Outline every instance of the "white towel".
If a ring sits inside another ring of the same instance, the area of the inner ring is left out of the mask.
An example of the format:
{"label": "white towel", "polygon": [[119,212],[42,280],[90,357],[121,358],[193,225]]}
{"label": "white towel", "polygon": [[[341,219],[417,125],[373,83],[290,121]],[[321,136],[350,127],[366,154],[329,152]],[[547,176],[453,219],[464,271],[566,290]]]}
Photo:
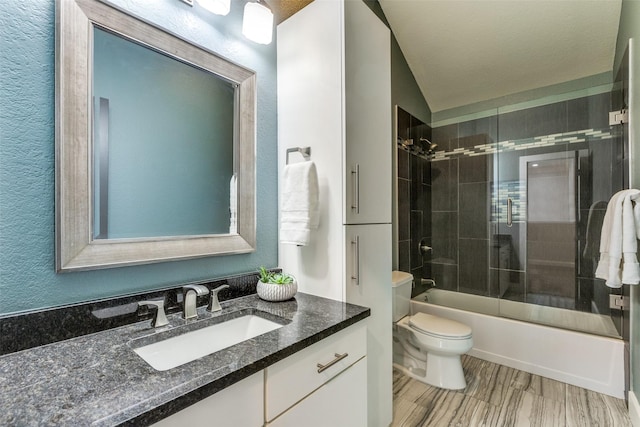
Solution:
{"label": "white towel", "polygon": [[311,161],[293,163],[285,166],[283,174],[283,180],[281,200],[281,211],[280,242],[304,246],[309,243],[311,229],[317,228],[319,224],[319,201],[318,178],[315,164]]}
{"label": "white towel", "polygon": [[609,201],[603,222],[600,245],[600,259],[595,274],[597,278],[605,279],[607,287],[618,288],[625,284],[640,284],[640,267],[637,260],[637,240],[640,236],[640,190],[631,189],[618,192]]}

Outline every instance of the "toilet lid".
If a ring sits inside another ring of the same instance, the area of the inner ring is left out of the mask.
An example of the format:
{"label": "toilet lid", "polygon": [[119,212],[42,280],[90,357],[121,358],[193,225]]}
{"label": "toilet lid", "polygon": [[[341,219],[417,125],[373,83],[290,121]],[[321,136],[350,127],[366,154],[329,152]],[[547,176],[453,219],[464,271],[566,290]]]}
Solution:
{"label": "toilet lid", "polygon": [[463,339],[471,337],[472,331],[470,327],[459,322],[423,313],[418,313],[410,317],[409,321],[409,325],[413,328],[423,333],[434,336],[459,339]]}

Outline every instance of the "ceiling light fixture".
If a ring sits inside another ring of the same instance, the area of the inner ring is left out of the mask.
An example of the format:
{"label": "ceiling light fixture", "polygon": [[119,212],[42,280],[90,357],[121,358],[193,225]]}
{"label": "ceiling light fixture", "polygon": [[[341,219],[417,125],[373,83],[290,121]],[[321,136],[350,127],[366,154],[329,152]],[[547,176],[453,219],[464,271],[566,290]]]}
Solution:
{"label": "ceiling light fixture", "polygon": [[228,14],[230,10],[230,0],[197,0],[197,3],[205,9],[215,14],[219,15],[223,15],[223,16]]}
{"label": "ceiling light fixture", "polygon": [[255,2],[249,2],[245,5],[243,19],[243,26],[242,31],[245,37],[257,43],[264,44],[270,44],[272,40],[273,26],[273,13],[263,0],[258,0]]}

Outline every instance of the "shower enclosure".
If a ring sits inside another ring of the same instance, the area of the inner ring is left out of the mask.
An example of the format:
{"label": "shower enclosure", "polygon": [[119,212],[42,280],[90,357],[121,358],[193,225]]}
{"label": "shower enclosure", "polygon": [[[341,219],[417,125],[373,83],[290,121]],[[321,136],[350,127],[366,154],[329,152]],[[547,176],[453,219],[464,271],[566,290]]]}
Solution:
{"label": "shower enclosure", "polygon": [[614,84],[589,89],[578,94],[561,94],[517,105],[510,105],[428,126],[398,107],[396,112],[397,146],[397,239],[398,269],[413,273],[415,280],[414,297],[431,287],[432,283],[424,279],[434,279],[437,289],[456,292],[458,300],[486,297],[479,306],[480,312],[606,336],[621,337],[624,333],[618,289],[611,289],[594,276],[599,254],[600,229],[608,200],[616,192],[629,186],[626,125],[609,124],[609,112],[626,108],[624,84]]}

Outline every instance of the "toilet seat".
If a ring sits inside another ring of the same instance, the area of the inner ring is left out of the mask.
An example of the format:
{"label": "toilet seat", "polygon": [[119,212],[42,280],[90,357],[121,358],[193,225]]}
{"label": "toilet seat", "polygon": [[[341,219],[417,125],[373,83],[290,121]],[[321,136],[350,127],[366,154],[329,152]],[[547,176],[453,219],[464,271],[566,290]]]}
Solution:
{"label": "toilet seat", "polygon": [[472,331],[470,327],[459,322],[443,318],[420,312],[410,317],[408,323],[411,328],[424,334],[437,338],[453,340],[462,340],[471,338],[472,334]]}

